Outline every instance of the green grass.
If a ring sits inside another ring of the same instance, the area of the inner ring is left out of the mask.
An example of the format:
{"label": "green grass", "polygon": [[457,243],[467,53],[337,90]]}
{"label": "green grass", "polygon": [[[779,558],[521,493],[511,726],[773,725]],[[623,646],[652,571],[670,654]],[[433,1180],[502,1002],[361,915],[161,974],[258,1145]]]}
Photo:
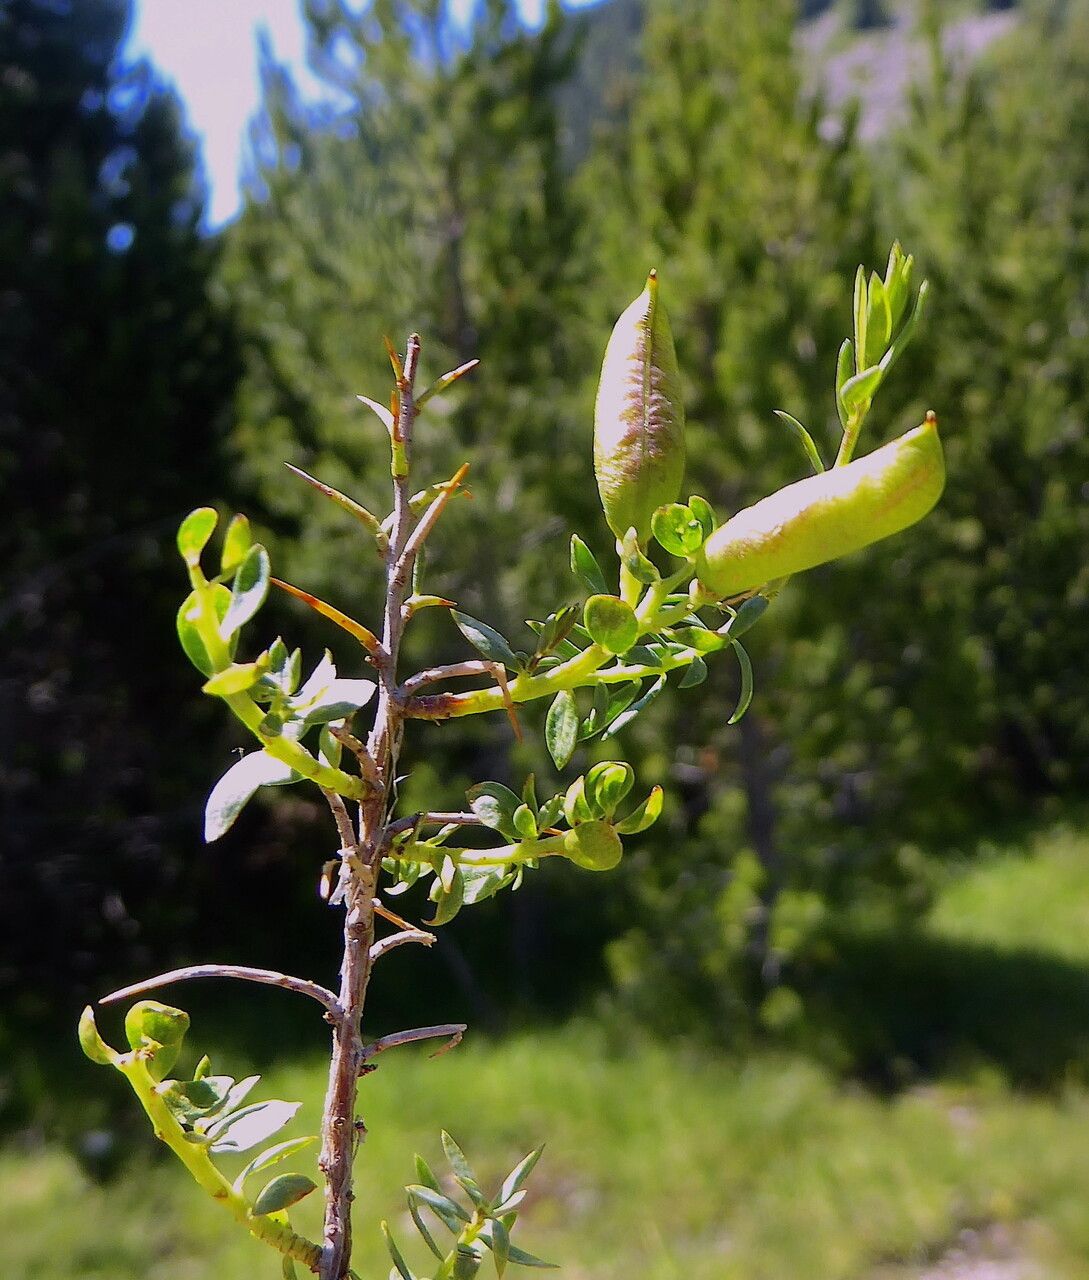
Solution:
{"label": "green grass", "polygon": [[[388,1055],[363,1085],[363,1113],[370,1130],[358,1164],[358,1268],[366,1280],[387,1275],[375,1221],[387,1216],[405,1245],[413,1234],[398,1187],[411,1179],[413,1149],[439,1163],[438,1131],[447,1126],[462,1143],[483,1177],[495,1179],[541,1137],[549,1141],[518,1231],[523,1246],[561,1262],[568,1280],[858,1280],[915,1276],[967,1226],[1007,1225],[1019,1251],[1052,1280],[1089,1277],[1089,1091],[1079,1084],[1080,1041],[1066,1036],[1072,1067],[1044,1088],[1020,1089],[1003,1065],[1001,1037],[967,1069],[923,1079],[892,1096],[876,1095],[799,1056],[765,1054],[740,1062],[638,1038],[622,1042],[587,1023],[490,1042],[475,1039],[435,1062],[412,1050]],[[279,1275],[275,1259],[246,1238],[171,1165],[152,1156],[150,1140],[138,1160],[107,1186],[96,1185],[60,1148],[0,1153],[0,1250],[5,1280],[248,1280]],[[1089,838],[1060,832],[1039,840],[1031,854],[998,851],[945,889],[921,938],[944,954],[1014,955],[1083,972],[1089,961]],[[287,1134],[317,1125],[323,1065],[316,1059],[285,1064],[268,1076],[268,1095],[304,1099],[304,1110]],[[306,1202],[293,1212],[300,1228],[314,1232],[317,1206]],[[101,1070],[102,1089],[122,1089],[121,1079]]]}

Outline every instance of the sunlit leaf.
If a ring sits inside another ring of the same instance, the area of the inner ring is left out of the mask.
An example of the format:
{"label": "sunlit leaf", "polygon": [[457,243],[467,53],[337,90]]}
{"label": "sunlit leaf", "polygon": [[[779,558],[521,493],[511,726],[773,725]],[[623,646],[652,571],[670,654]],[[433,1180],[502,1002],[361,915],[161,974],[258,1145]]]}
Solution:
{"label": "sunlit leaf", "polygon": [[579,717],[574,694],[571,690],[561,690],[551,704],[546,717],[545,728],[545,738],[547,747],[557,769],[564,769],[573,755],[578,739]]}
{"label": "sunlit leaf", "polygon": [[204,838],[208,844],[218,839],[231,827],[246,804],[261,786],[283,784],[292,780],[294,776],[291,767],[261,751],[247,754],[229,769],[216,784],[209,797],[205,809]]}
{"label": "sunlit leaf", "polygon": [[316,1189],[316,1183],[308,1176],[298,1173],[285,1173],[271,1180],[260,1192],[254,1203],[252,1211],[255,1216],[262,1216],[285,1209],[300,1201]]}

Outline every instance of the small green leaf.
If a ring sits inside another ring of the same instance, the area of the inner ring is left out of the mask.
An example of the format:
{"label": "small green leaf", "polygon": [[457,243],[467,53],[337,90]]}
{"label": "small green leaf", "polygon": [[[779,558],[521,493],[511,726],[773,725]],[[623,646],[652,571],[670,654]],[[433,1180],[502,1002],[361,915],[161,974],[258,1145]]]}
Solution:
{"label": "small green leaf", "polygon": [[849,416],[869,404],[877,390],[884,375],[884,370],[880,364],[866,368],[852,377],[845,383],[840,392],[840,399],[843,407]]}
{"label": "small green leaf", "polygon": [[264,673],[262,667],[258,662],[242,664],[234,664],[211,677],[202,687],[202,692],[213,696],[228,697],[234,694],[247,691],[254,686]]}
{"label": "small green leaf", "polygon": [[641,697],[615,719],[602,734],[602,740],[608,740],[629,724],[659,696],[665,687],[666,677],[663,673]]}
{"label": "small green leaf", "polygon": [[857,268],[854,290],[854,341],[857,365],[855,370],[860,373],[863,368],[867,342],[867,321],[868,313],[865,268],[861,265]]}
{"label": "small green leaf", "polygon": [[536,658],[550,654],[570,633],[577,621],[578,611],[576,606],[568,605],[550,615],[540,629],[534,656]]}
{"label": "small green leaf", "polygon": [[521,796],[523,802],[535,815],[538,807],[534,774],[530,773],[525,780],[523,786]]}
{"label": "small green leaf", "polygon": [[301,1103],[293,1103],[277,1100],[271,1100],[245,1107],[223,1118],[208,1130],[208,1135],[212,1140],[211,1152],[216,1153],[239,1153],[250,1149],[273,1135],[288,1123],[299,1110]]}
{"label": "small green leaf", "polygon": [[249,551],[253,541],[249,519],[243,514],[236,514],[231,520],[225,533],[221,559],[221,573],[228,576],[235,572]]}
{"label": "small green leaf", "polygon": [[216,784],[209,797],[205,809],[204,837],[207,844],[216,841],[231,827],[247,803],[261,786],[282,785],[293,780],[295,776],[290,766],[279,761],[261,750],[244,756],[225,773]]}
{"label": "small green leaf", "polygon": [[448,855],[443,861],[443,867],[433,881],[429,896],[436,905],[434,916],[424,923],[432,927],[446,924],[456,916],[464,903],[465,884],[464,875]]}
{"label": "small green leaf", "polygon": [[708,677],[708,666],[702,657],[696,656],[692,660],[677,687],[683,689],[701,685]]}
{"label": "small green leaf", "polygon": [[817,447],[810,434],[801,422],[785,411],[775,410],[775,414],[790,427],[795,436],[799,441],[806,456],[813,468],[815,473],[821,473],[826,469]]}
{"label": "small green leaf", "polygon": [[534,840],[538,834],[535,813],[535,809],[524,803],[515,810],[513,817],[513,824],[518,835],[524,840]]}
{"label": "small green leaf", "polygon": [[688,558],[696,553],[706,537],[702,523],[688,506],[675,503],[660,507],[653,514],[651,524],[653,536],[667,552],[680,558]]}
{"label": "small green leaf", "polygon": [[459,1230],[455,1223],[467,1223],[471,1220],[469,1215],[461,1205],[443,1194],[421,1184],[413,1184],[405,1188],[409,1195],[432,1210],[451,1230]]}
{"label": "small green leaf", "polygon": [[701,525],[705,539],[711,535],[717,526],[717,520],[713,509],[708,501],[699,495],[691,495],[688,500],[688,506],[692,513]]}
{"label": "small green leaf", "polygon": [[404,1259],[389,1229],[386,1221],[382,1221],[379,1226],[395,1268],[403,1280],[416,1280]]}
{"label": "small green leaf", "polygon": [[262,1216],[283,1210],[300,1201],[316,1189],[316,1183],[305,1175],[297,1173],[286,1173],[272,1179],[261,1191],[254,1203],[252,1212],[256,1216]]}
{"label": "small green leaf", "polygon": [[606,729],[637,697],[642,686],[638,680],[609,687],[601,684],[595,686],[595,707],[580,730],[580,737],[584,739],[590,738]]}
{"label": "small green leaf", "polygon": [[870,365],[878,362],[884,354],[892,332],[892,316],[888,297],[881,279],[874,271],[870,278],[868,294],[867,338],[864,365]]}
{"label": "small green leaf", "polygon": [[270,583],[270,565],[267,551],[259,544],[254,544],[240,564],[233,583],[230,606],[220,628],[222,639],[228,640],[259,611],[267,596]]}
{"label": "small green leaf", "polygon": [[638,834],[652,826],[661,815],[664,801],[664,794],[661,786],[654,786],[646,800],[625,819],[616,824],[616,832],[621,835]]}
{"label": "small green leaf", "polygon": [[[521,1249],[512,1243],[509,1248],[508,1261],[510,1263],[528,1267],[546,1269],[556,1269],[557,1265],[543,1260]],[[493,1221],[489,1221],[480,1232],[479,1238],[490,1248],[492,1247],[492,1235]]]}
{"label": "small green leaf", "polygon": [[[445,1253],[435,1240],[423,1219],[417,1202],[409,1196],[409,1212],[419,1233],[434,1255],[442,1261],[445,1257]],[[456,1231],[456,1227],[451,1229]]]}
{"label": "small green leaf", "polygon": [[286,1159],[316,1142],[316,1136],[311,1135],[291,1139],[277,1144],[265,1150],[248,1163],[235,1180],[235,1189],[240,1191],[248,1177]]}
{"label": "small green leaf", "polygon": [[177,533],[177,547],[186,565],[191,568],[199,567],[201,553],[212,535],[218,522],[218,513],[211,507],[202,507],[191,512],[182,522]]}
{"label": "small green leaf", "polygon": [[320,729],[318,743],[320,755],[331,767],[336,768],[340,765],[343,749],[342,744],[331,732],[328,724],[324,724]]}
{"label": "small green leaf", "polygon": [[493,1254],[495,1269],[498,1277],[503,1277],[509,1259],[511,1244],[509,1232],[500,1219],[494,1217],[491,1221],[491,1229],[489,1243]]}
{"label": "small green leaf", "polygon": [[659,580],[660,575],[655,565],[640,551],[636,530],[632,527],[628,530],[619,547],[622,563],[633,578],[645,585],[649,585]]}
{"label": "small green leaf", "polygon": [[570,551],[571,570],[574,575],[591,594],[605,593],[607,589],[604,575],[596,558],[582,539],[577,535],[572,535]]}
{"label": "small green leaf", "polygon": [[894,340],[881,362],[882,373],[888,372],[912,340],[926,308],[927,299],[929,295],[929,282],[924,280],[921,285],[909,318]]}
{"label": "small green leaf", "polygon": [[323,691],[308,704],[299,708],[305,726],[309,726],[343,720],[365,705],[375,693],[376,685],[374,681],[362,678],[354,679],[337,678],[330,681]]}
{"label": "small green leaf", "polygon": [[579,717],[574,693],[570,690],[561,690],[552,703],[546,716],[545,733],[546,744],[557,770],[563,770],[569,762],[574,752],[578,737],[579,725]]}
{"label": "small green leaf", "polygon": [[484,1206],[487,1202],[462,1150],[450,1134],[443,1130],[440,1135],[444,1152],[456,1180],[477,1207]]}
{"label": "small green leaf", "polygon": [[836,383],[836,405],[842,428],[847,426],[848,415],[842,400],[842,389],[853,374],[854,362],[853,345],[850,338],[846,338],[842,344],[838,353]]}
{"label": "small green leaf", "polygon": [[619,804],[630,791],[634,783],[634,770],[626,762],[606,761],[594,765],[585,776],[585,795],[593,816],[610,818]]}
{"label": "small green leaf", "polygon": [[[196,668],[208,678],[216,671],[197,628],[200,606],[198,594],[195,590],[189,594],[179,608],[176,620],[177,633],[184,652]],[[231,591],[223,584],[214,584],[209,588],[212,607],[219,624],[225,616],[231,604]]]}
{"label": "small green leaf", "polygon": [[513,823],[513,816],[521,801],[517,794],[500,782],[482,782],[468,789],[466,795],[472,811],[484,825],[498,831],[509,838],[515,838],[516,832]]}
{"label": "small green leaf", "polygon": [[743,602],[729,621],[715,633],[730,640],[737,640],[759,621],[769,606],[769,601],[766,597],[757,595]]}
{"label": "small green leaf", "polygon": [[486,624],[457,611],[451,611],[451,615],[459,629],[470,644],[488,660],[500,663],[512,670],[517,670],[518,662],[507,640],[497,631]]}
{"label": "small green leaf", "polygon": [[591,820],[594,816],[589,806],[585,792],[585,778],[580,776],[568,788],[563,801],[565,815],[569,824],[573,827],[578,823]]}
{"label": "small green leaf", "polygon": [[522,1188],[539,1160],[544,1148],[543,1144],[526,1155],[505,1178],[500,1191],[498,1199],[500,1203],[505,1203],[518,1191]]}
{"label": "small green leaf", "polygon": [[103,1040],[98,1031],[91,1006],[86,1006],[79,1020],[78,1033],[79,1043],[84,1053],[92,1062],[102,1065],[114,1065],[120,1056]]}
{"label": "small green leaf", "polygon": [[555,825],[563,811],[564,794],[560,793],[550,798],[539,810],[537,816],[538,831],[546,831]]}
{"label": "small green leaf", "polygon": [[441,1192],[440,1184],[430,1167],[421,1155],[416,1154],[414,1158],[415,1167],[419,1184],[427,1187],[436,1192]]}
{"label": "small green leaf", "polygon": [[700,653],[710,653],[715,652],[725,647],[726,641],[718,632],[712,631],[704,627],[691,626],[674,628],[669,634],[684,648],[693,649]]}
{"label": "small green leaf", "polygon": [[593,642],[600,645],[616,656],[627,652],[637,641],[639,634],[639,624],[632,607],[615,596],[600,594],[589,597],[584,608],[584,624]]}
{"label": "small green leaf", "polygon": [[740,669],[741,681],[738,702],[734,712],[728,721],[730,725],[737,723],[746,712],[752,700],[754,684],[752,664],[746,651],[736,640],[731,640],[732,645],[737,655]]}

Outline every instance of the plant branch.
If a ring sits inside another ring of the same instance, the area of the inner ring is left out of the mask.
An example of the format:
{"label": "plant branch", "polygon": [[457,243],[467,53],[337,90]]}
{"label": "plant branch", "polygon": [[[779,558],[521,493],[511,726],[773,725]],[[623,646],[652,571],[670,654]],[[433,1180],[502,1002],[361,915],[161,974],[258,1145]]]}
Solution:
{"label": "plant branch", "polygon": [[330,1011],[337,1007],[337,998],[335,993],[315,982],[271,970],[235,965],[205,964],[188,966],[170,971],[114,991],[100,998],[99,1004],[113,1003],[181,981],[212,978],[228,978],[275,986],[307,996],[317,1001]]}
{"label": "plant branch", "polygon": [[400,946],[413,943],[417,943],[429,947],[433,945],[436,939],[434,934],[420,929],[405,929],[381,939],[373,943],[370,949],[370,959],[372,963],[388,952]]}
{"label": "plant branch", "polygon": [[389,1049],[427,1039],[447,1038],[449,1042],[430,1056],[437,1057],[451,1050],[460,1043],[467,1028],[467,1024],[453,1023],[412,1029],[390,1034],[379,1038],[364,1048],[364,1059],[368,1060]]}
{"label": "plant branch", "polygon": [[405,603],[413,553],[409,551],[413,528],[408,479],[415,412],[414,390],[420,347],[418,335],[409,336],[404,363],[393,361],[397,377],[396,414],[390,429],[393,506],[386,556],[386,584],[381,645],[372,657],[379,677],[375,718],[365,749],[373,768],[373,785],[360,799],[358,839],[352,845],[359,855],[349,863],[344,891],[346,910],[340,990],[333,1030],[334,1039],[322,1120],[322,1145],[319,1164],[325,1178],[325,1205],[320,1280],[347,1280],[351,1253],[352,1164],[357,1139],[356,1103],[359,1074],[366,1060],[361,1031],[361,1020],[373,959],[375,916],[380,907],[374,895],[382,855],[387,839],[385,827],[393,798],[397,756],[403,730],[403,715],[397,693],[397,660],[406,617]]}

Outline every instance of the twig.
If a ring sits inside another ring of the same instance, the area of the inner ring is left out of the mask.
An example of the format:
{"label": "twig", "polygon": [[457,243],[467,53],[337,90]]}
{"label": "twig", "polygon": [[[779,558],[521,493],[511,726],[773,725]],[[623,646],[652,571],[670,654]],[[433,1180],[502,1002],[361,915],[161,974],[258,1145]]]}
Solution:
{"label": "twig", "polygon": [[399,929],[410,931],[416,927],[385,906],[380,899],[375,898],[372,905],[374,911],[377,915],[391,923],[395,924]]}
{"label": "twig", "polygon": [[460,487],[462,480],[469,469],[469,463],[464,463],[450,480],[444,484],[441,490],[431,503],[417,524],[398,561],[398,568],[408,569],[412,563],[426,539],[430,534],[443,510]]}
{"label": "twig", "polygon": [[460,1043],[468,1025],[451,1023],[402,1031],[381,1037],[363,1048],[363,1060],[367,1061],[388,1049],[427,1039],[438,1038],[448,1038],[448,1043],[429,1056],[433,1058],[448,1052]]}
{"label": "twig", "polygon": [[373,943],[370,949],[370,959],[372,963],[388,952],[400,946],[412,943],[419,943],[428,947],[432,946],[436,940],[435,935],[426,931],[418,929],[408,929],[388,936]]}
{"label": "twig", "polygon": [[101,1004],[114,1003],[132,996],[185,980],[212,978],[231,978],[280,987],[313,998],[330,1011],[334,1011],[338,1004],[336,994],[315,982],[271,970],[234,965],[206,964],[179,968],[112,992],[99,1000]]}
{"label": "twig", "polygon": [[361,774],[366,781],[377,787],[380,781],[377,769],[363,742],[344,727],[332,724],[327,726],[332,736],[352,753],[356,758],[360,766]]}
{"label": "twig", "polygon": [[483,660],[467,660],[467,661],[430,668],[419,672],[405,680],[398,690],[401,696],[408,697],[424,686],[453,678],[492,674],[494,664]]}
{"label": "twig", "polygon": [[418,812],[399,819],[386,826],[387,847],[395,837],[414,830],[423,825],[441,826],[450,825],[472,826],[483,825],[481,819],[471,812],[438,812]]}
{"label": "twig", "polygon": [[342,852],[346,854],[354,854],[358,852],[358,841],[343,799],[338,793],[322,788],[322,793],[325,797],[335,820],[342,848]]}

